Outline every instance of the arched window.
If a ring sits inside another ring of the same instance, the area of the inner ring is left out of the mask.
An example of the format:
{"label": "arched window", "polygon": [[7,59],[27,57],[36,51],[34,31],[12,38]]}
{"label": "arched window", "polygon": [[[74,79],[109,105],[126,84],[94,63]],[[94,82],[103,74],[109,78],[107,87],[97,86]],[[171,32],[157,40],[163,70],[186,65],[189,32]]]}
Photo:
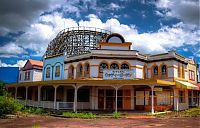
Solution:
{"label": "arched window", "polygon": [[77,77],[82,77],[83,75],[83,68],[82,64],[78,64],[77,69]]}
{"label": "arched window", "polygon": [[46,70],[46,78],[50,78],[50,67],[47,67]]}
{"label": "arched window", "polygon": [[166,65],[163,65],[161,68],[161,73],[162,75],[166,75],[167,70]]}
{"label": "arched window", "polygon": [[73,79],[74,77],[74,66],[71,65],[68,70],[68,77],[69,79]]}
{"label": "arched window", "polygon": [[157,77],[158,75],[158,66],[154,66],[153,69],[153,77]]}
{"label": "arched window", "polygon": [[121,65],[121,69],[129,69],[129,65],[125,63]]}
{"label": "arched window", "polygon": [[119,68],[118,64],[114,63],[113,63],[110,65],[110,69],[119,69]]}
{"label": "arched window", "polygon": [[105,69],[108,69],[108,64],[106,63],[101,63],[99,69],[99,73],[103,73],[104,68]]}
{"label": "arched window", "polygon": [[55,71],[55,77],[60,77],[60,66],[58,66],[60,65],[56,66]]}
{"label": "arched window", "polygon": [[84,66],[84,75],[85,77],[89,77],[90,67],[88,63],[87,62]]}

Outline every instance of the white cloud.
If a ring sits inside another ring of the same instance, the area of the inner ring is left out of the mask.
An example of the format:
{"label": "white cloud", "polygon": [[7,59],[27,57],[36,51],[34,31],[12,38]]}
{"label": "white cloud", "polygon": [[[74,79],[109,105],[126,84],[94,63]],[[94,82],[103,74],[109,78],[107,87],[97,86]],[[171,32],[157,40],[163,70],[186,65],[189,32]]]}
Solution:
{"label": "white cloud", "polygon": [[165,52],[174,47],[178,47],[182,46],[186,44],[190,44],[192,45],[196,44],[200,41],[199,37],[200,35],[197,31],[192,29],[188,29],[187,25],[180,23],[177,24],[172,26],[173,27],[164,26],[157,31],[158,32],[148,33],[143,33],[139,34],[136,27],[134,26],[130,26],[123,24],[122,24],[116,19],[112,19],[114,18],[109,19],[104,23],[96,16],[92,14],[88,16],[90,20],[86,21],[81,21],[80,20],[79,25],[84,26],[88,26],[97,27],[109,30],[111,29],[112,32],[117,32],[124,36],[127,41],[129,41],[133,42],[133,49],[139,50],[143,53],[156,53]]}
{"label": "white cloud", "polygon": [[[125,37],[126,41],[130,41],[133,42],[133,49],[139,50],[143,53],[156,53],[165,52],[170,49],[174,47],[179,47],[185,44],[189,44],[193,45],[198,43],[200,40],[199,38],[200,34],[197,30],[195,30],[190,27],[190,29],[183,23],[179,23],[171,27],[165,26],[161,28],[156,32],[142,33],[138,33],[137,28],[133,25],[121,24],[119,20],[112,18],[104,22],[95,15],[91,14],[87,16],[88,20],[84,21],[82,20],[77,23],[77,22],[72,19],[67,19],[63,18],[61,14],[57,13],[41,16],[37,23],[31,25],[30,29],[19,37],[11,46],[13,45],[18,49],[19,53],[23,52],[22,49],[30,49],[35,51],[35,56],[42,56],[46,50],[47,47],[51,40],[56,37],[59,31],[63,30],[64,26],[67,28],[70,27],[74,27],[81,26],[94,27],[109,30],[116,32],[120,34]],[[10,47],[3,48],[1,46],[0,49],[4,49],[4,51]]]}
{"label": "white cloud", "polygon": [[56,36],[59,32],[60,31],[64,29],[64,27],[68,28],[69,27],[73,27],[78,26],[76,22],[74,20],[70,19],[66,19],[62,18],[61,14],[55,13],[51,15],[49,15],[41,16],[38,22],[39,23],[32,24],[29,30],[22,35],[16,40],[15,44],[19,46],[24,48],[25,49],[29,49],[37,52],[33,55],[42,56],[46,50],[47,47],[51,40],[56,37]]}
{"label": "white cloud", "polygon": [[118,10],[119,9],[123,7],[121,7],[117,4],[113,3],[110,3],[110,5],[108,7],[113,10]]}
{"label": "white cloud", "polygon": [[199,8],[200,8],[198,0],[159,0],[156,2],[156,6],[160,9],[164,9],[165,11],[165,16],[170,17],[175,17],[182,20],[184,23],[199,26],[200,22],[199,20],[200,18],[200,12]]}
{"label": "white cloud", "polygon": [[11,64],[3,63],[0,59],[0,67],[20,67],[20,68],[24,66],[27,61],[28,60],[18,60],[16,64]]}
{"label": "white cloud", "polygon": [[24,49],[21,47],[20,47],[13,42],[12,42],[10,43],[9,43],[1,47],[0,48],[0,54],[19,54],[26,53]]}

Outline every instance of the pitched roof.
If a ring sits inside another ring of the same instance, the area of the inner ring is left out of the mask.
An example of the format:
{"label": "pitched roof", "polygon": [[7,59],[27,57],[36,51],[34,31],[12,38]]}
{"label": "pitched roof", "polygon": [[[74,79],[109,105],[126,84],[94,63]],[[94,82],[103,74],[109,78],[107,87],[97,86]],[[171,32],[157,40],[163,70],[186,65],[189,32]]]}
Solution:
{"label": "pitched roof", "polygon": [[32,64],[30,65],[41,66],[42,67],[43,66],[43,62],[42,61],[34,60],[27,60]]}

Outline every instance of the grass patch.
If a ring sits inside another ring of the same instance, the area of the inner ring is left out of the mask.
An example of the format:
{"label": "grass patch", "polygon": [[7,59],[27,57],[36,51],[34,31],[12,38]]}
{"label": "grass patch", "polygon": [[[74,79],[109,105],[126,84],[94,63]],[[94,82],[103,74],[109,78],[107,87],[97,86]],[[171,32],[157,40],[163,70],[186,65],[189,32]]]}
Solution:
{"label": "grass patch", "polygon": [[72,112],[64,112],[63,111],[62,116],[72,118],[78,118],[89,119],[96,118],[96,115],[90,112],[86,113],[87,112],[80,112],[82,113],[74,112],[76,113]]}
{"label": "grass patch", "polygon": [[174,111],[166,113],[160,114],[155,114],[155,116],[163,118],[168,117],[168,118],[173,117],[200,117],[200,107],[196,108],[193,108],[181,111]]}
{"label": "grass patch", "polygon": [[24,107],[24,110],[23,108],[22,112],[27,113],[33,114],[46,115],[48,114],[48,112],[41,108],[28,107]]}
{"label": "grass patch", "polygon": [[40,125],[37,123],[36,123],[31,127],[34,128],[40,128]]}
{"label": "grass patch", "polygon": [[121,113],[119,112],[113,112],[112,115],[114,118],[121,118]]}

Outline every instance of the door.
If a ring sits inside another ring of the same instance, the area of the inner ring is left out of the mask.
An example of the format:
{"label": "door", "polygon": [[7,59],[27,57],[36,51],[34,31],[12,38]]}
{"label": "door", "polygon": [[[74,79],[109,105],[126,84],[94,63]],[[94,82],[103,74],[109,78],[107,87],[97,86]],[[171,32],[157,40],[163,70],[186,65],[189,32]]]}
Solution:
{"label": "door", "polygon": [[130,111],[131,107],[131,90],[124,90],[124,91],[123,95],[124,93],[123,100],[123,109],[128,110],[129,109]]}
{"label": "door", "polygon": [[104,94],[104,90],[98,90],[98,109],[103,110],[104,108],[104,99],[105,95]]}

